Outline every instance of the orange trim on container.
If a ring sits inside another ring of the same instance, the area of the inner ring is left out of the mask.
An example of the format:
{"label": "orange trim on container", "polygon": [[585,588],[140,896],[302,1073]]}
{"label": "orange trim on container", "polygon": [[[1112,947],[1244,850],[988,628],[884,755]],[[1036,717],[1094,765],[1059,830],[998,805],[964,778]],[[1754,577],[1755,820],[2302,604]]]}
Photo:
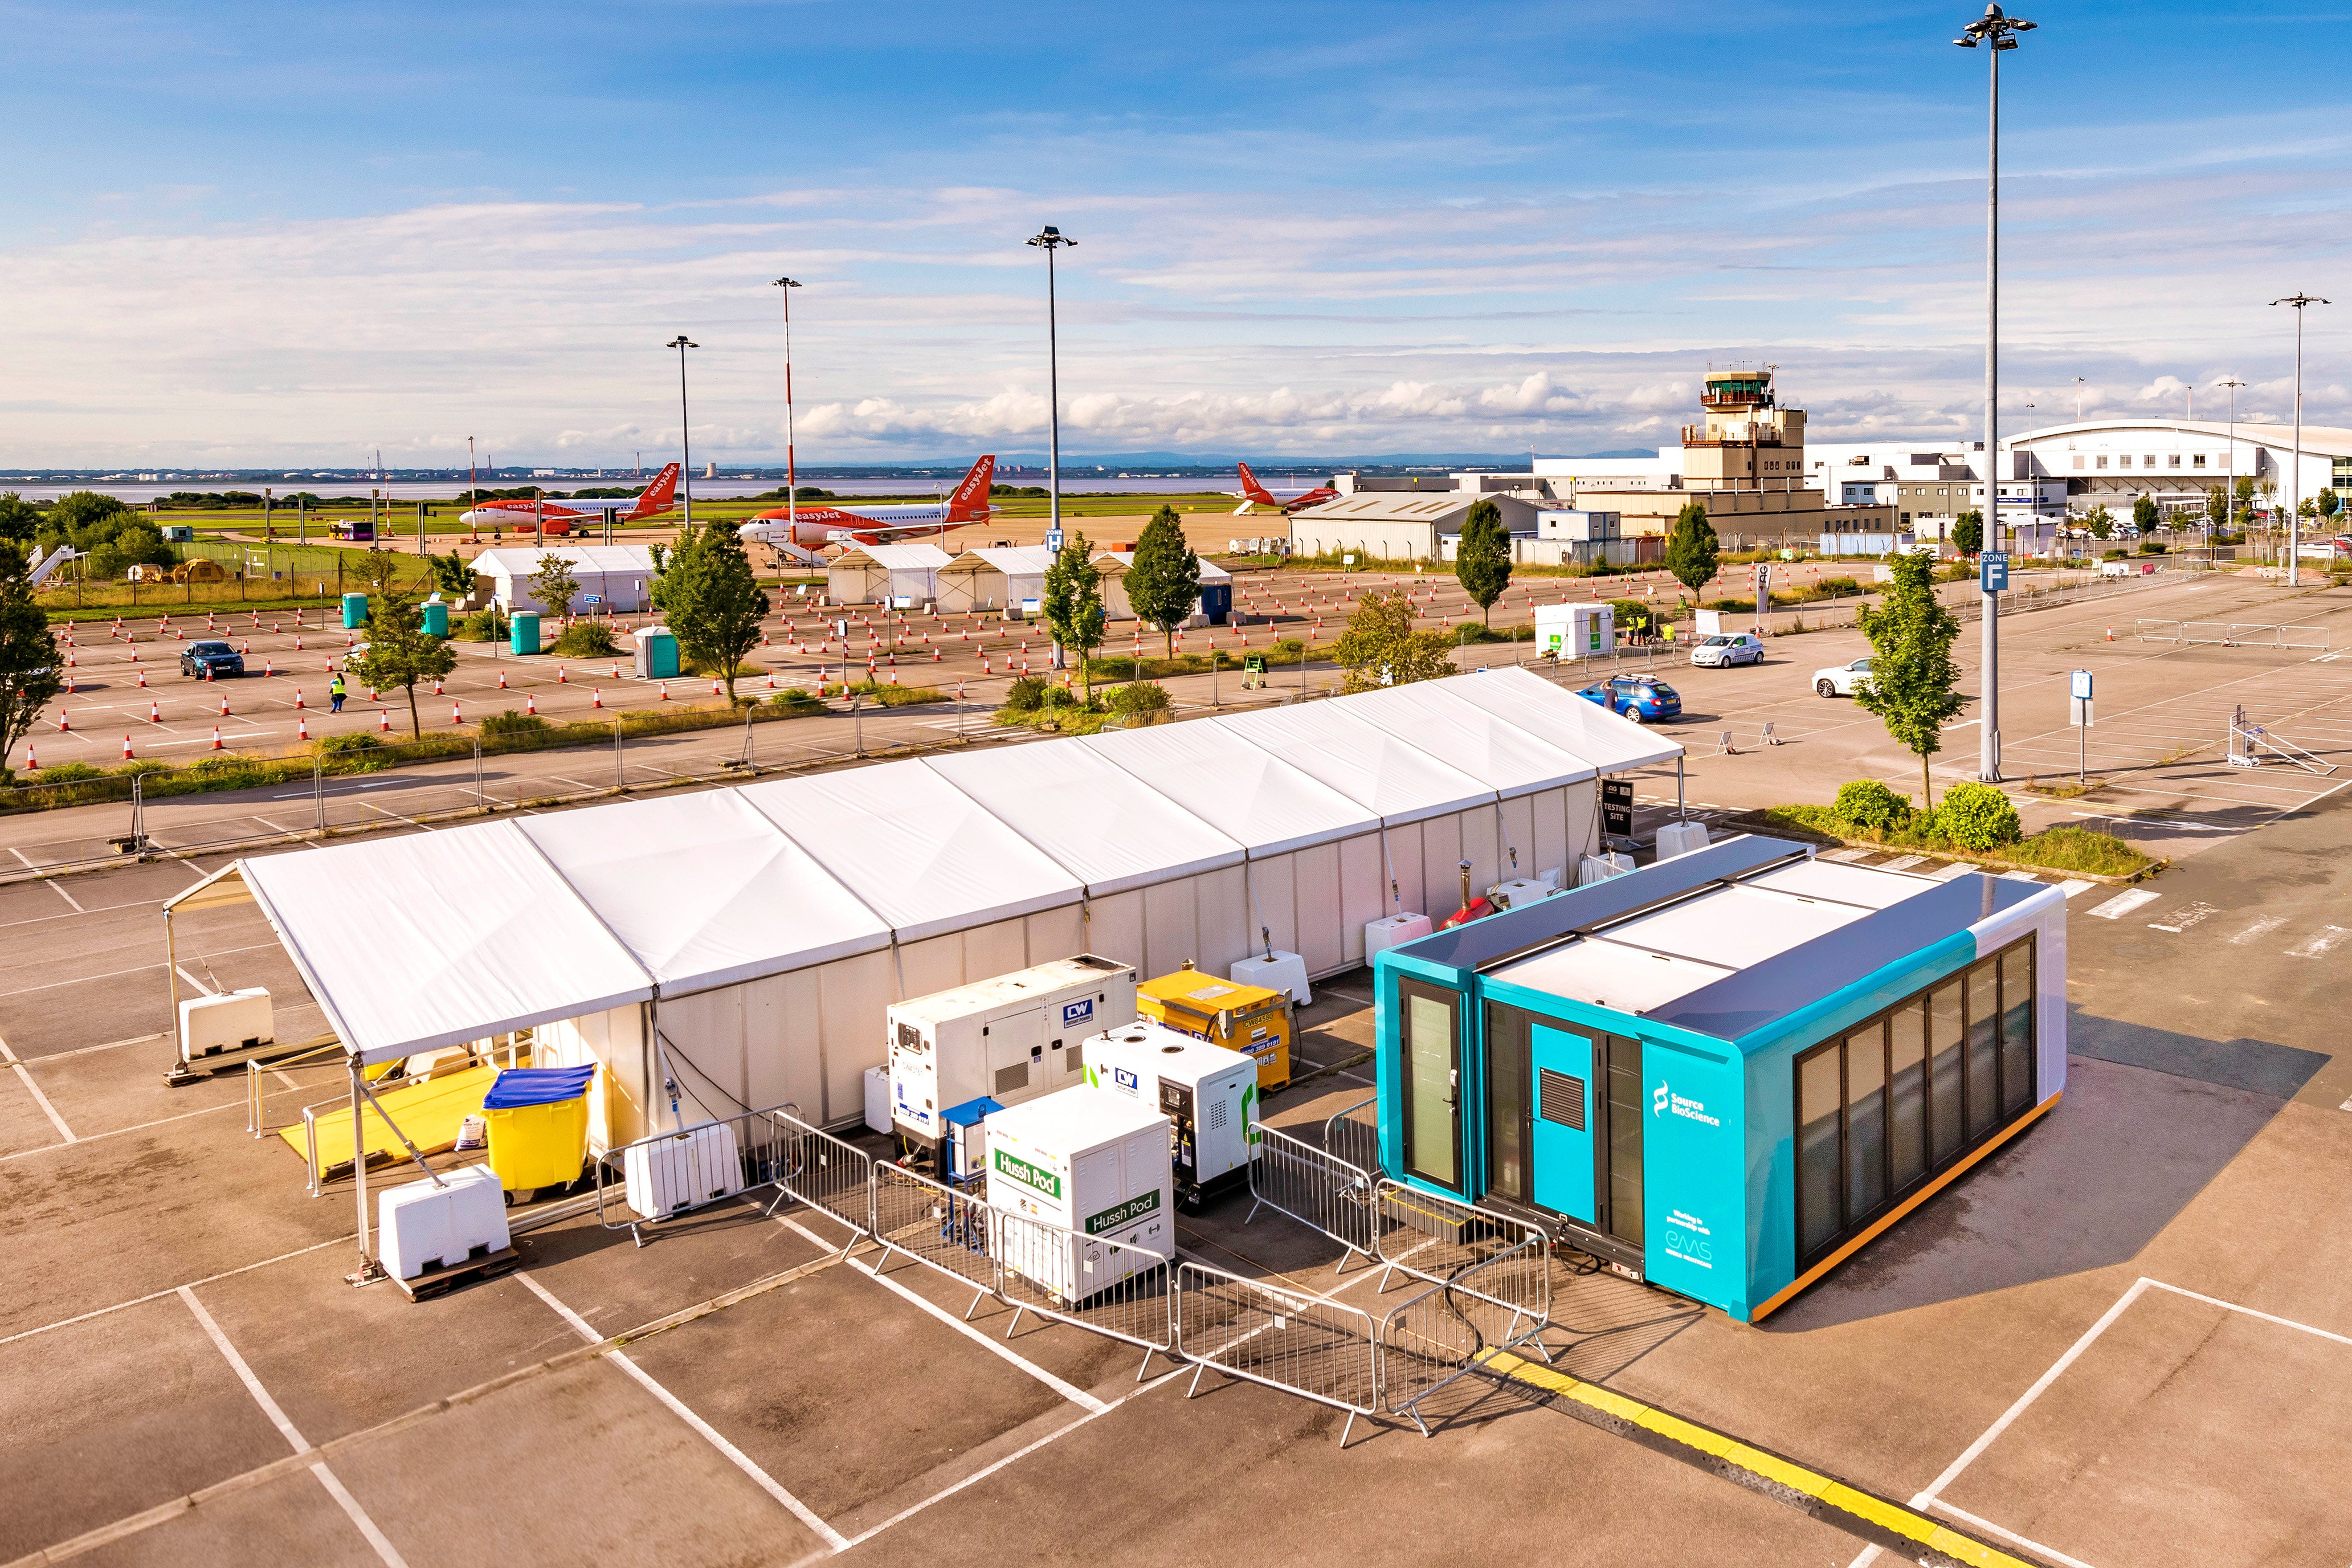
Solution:
{"label": "orange trim on container", "polygon": [[2039,1104],[1993,1139],[1986,1142],[1811,1268],[1757,1309],[1748,1321],[1757,1322],[1809,1287],[1864,1246],[2006,1142],[2053,1108],[2063,1096],[2063,1089]]}

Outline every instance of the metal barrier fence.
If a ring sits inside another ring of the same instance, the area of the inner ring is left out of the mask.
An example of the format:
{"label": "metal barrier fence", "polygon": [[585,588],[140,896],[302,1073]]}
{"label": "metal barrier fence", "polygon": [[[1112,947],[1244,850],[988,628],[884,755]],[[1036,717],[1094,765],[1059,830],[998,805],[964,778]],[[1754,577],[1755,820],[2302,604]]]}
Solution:
{"label": "metal barrier fence", "polygon": [[1189,1260],[1177,1264],[1174,1319],[1177,1355],[1199,1363],[1186,1397],[1197,1391],[1202,1373],[1213,1367],[1230,1377],[1260,1383],[1349,1413],[1339,1441],[1344,1448],[1357,1415],[1374,1416],[1381,1407],[1381,1342],[1373,1318],[1362,1309],[1290,1291]]}
{"label": "metal barrier fence", "polygon": [[851,1233],[849,1247],[860,1237],[875,1232],[874,1173],[876,1163],[871,1155],[798,1118],[796,1105],[788,1105],[775,1113],[785,1135],[784,1167],[778,1184],[789,1196],[847,1226]]}
{"label": "metal barrier fence", "polygon": [[[794,1121],[778,1107],[747,1111],[661,1132],[611,1151],[596,1163],[596,1215],[604,1229],[627,1229],[638,1246],[646,1244],[646,1227],[770,1185],[778,1190],[770,1210],[786,1195],[782,1181],[797,1141]],[[607,1197],[614,1165],[622,1171],[623,1200],[617,1219]]]}
{"label": "metal barrier fence", "polygon": [[2137,617],[2135,637],[2138,642],[2195,646],[2242,647],[2274,649],[2327,649],[2327,638],[2310,624],[2230,623]]}
{"label": "metal barrier fence", "polygon": [[1140,1382],[1154,1353],[1170,1354],[1175,1342],[1171,1237],[1170,1256],[1105,1237],[1084,1236],[1010,1210],[996,1213],[997,1295],[1016,1309],[1005,1334],[1009,1340],[1024,1313],[1033,1313],[1138,1346],[1146,1352],[1136,1378]]}
{"label": "metal barrier fence", "polygon": [[1270,1208],[1328,1237],[1345,1248],[1334,1272],[1343,1271],[1350,1256],[1360,1255],[1368,1264],[1375,1260],[1375,1179],[1361,1168],[1278,1129],[1259,1124],[1255,1130],[1261,1140],[1247,1167],[1252,1206],[1244,1225],[1254,1219],[1260,1207]]}
{"label": "metal barrier fence", "polygon": [[1327,1152],[1354,1167],[1367,1172],[1380,1166],[1376,1093],[1342,1109],[1325,1121],[1323,1148]]}
{"label": "metal barrier fence", "polygon": [[[1541,1323],[1548,1321],[1549,1305],[1549,1235],[1540,1226],[1383,1179],[1375,1192],[1375,1253],[1385,1268],[1436,1284],[1459,1284],[1466,1269],[1494,1266],[1496,1272],[1484,1276],[1496,1303],[1510,1310],[1530,1312]],[[1387,1289],[1388,1275],[1384,1273],[1381,1289]]]}
{"label": "metal barrier fence", "polygon": [[964,1314],[968,1318],[982,1298],[1000,1290],[1001,1272],[994,1254],[995,1212],[987,1203],[965,1191],[891,1163],[876,1163],[870,1167],[871,1234],[884,1249],[875,1267],[879,1273],[893,1250],[975,1289],[976,1295]]}
{"label": "metal barrier fence", "polygon": [[[1435,1284],[1396,1306],[1381,1319],[1378,1331],[1381,1394],[1387,1413],[1409,1416],[1425,1437],[1431,1434],[1421,1402],[1478,1368],[1487,1356],[1535,1339],[1547,1323],[1500,1299],[1523,1287],[1520,1247],[1507,1255],[1464,1268],[1454,1279]],[[1533,1248],[1538,1267],[1544,1267],[1546,1247]]]}

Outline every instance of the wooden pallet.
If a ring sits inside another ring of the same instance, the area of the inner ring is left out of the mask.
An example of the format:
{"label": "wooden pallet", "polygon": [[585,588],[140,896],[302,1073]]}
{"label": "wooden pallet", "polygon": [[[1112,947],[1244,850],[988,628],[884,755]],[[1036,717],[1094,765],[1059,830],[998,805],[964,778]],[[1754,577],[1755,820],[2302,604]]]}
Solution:
{"label": "wooden pallet", "polygon": [[495,1277],[515,1268],[520,1257],[512,1246],[478,1257],[471,1257],[458,1264],[426,1270],[413,1279],[397,1279],[394,1281],[412,1302],[420,1302],[444,1293],[469,1281]]}

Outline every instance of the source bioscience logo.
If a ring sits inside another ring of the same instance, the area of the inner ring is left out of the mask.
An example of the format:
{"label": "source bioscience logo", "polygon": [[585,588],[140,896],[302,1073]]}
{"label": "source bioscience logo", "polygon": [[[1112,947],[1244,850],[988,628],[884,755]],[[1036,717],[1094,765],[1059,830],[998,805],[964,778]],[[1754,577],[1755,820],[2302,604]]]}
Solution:
{"label": "source bioscience logo", "polygon": [[1711,1126],[1720,1127],[1720,1118],[1706,1111],[1703,1102],[1674,1093],[1666,1082],[1661,1081],[1653,1093],[1653,1116],[1673,1115]]}

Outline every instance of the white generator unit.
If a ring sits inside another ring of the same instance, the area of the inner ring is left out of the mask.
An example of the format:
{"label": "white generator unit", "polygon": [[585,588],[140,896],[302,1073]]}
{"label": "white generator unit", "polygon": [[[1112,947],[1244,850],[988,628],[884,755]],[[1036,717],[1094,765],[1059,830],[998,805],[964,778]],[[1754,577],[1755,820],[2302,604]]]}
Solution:
{"label": "white generator unit", "polygon": [[395,1279],[414,1279],[430,1269],[447,1268],[507,1249],[510,1237],[501,1180],[487,1164],[478,1164],[443,1173],[437,1183],[430,1178],[385,1189],[378,1198],[379,1261]]}
{"label": "white generator unit", "polygon": [[1170,1120],[1136,1099],[1082,1085],[992,1113],[985,1121],[988,1203],[1009,1221],[1002,1228],[1002,1262],[1066,1302],[1084,1301],[1131,1276],[1173,1259],[1175,1238]]}
{"label": "white generator unit", "polygon": [[1086,1037],[1137,1018],[1135,969],[1104,957],[1081,955],[895,1004],[887,1009],[891,1121],[895,1130],[924,1148],[936,1151],[943,1135],[943,1110],[984,1097],[1007,1107],[1084,1082],[1077,1046]]}
{"label": "white generator unit", "polygon": [[1177,1031],[1150,1020],[1094,1037],[1084,1043],[1087,1083],[1131,1098],[1170,1118],[1172,1181],[1178,1198],[1191,1207],[1246,1180],[1248,1162],[1254,1154],[1258,1077],[1255,1058]]}
{"label": "white generator unit", "polygon": [[624,1152],[625,1196],[629,1207],[648,1220],[685,1212],[735,1194],[743,1188],[743,1173],[734,1126],[719,1121],[631,1143]]}
{"label": "white generator unit", "polygon": [[233,1065],[241,1056],[274,1044],[274,1016],[270,992],[257,987],[184,999],[179,1005],[180,1058],[184,1066],[200,1070],[214,1065]]}

